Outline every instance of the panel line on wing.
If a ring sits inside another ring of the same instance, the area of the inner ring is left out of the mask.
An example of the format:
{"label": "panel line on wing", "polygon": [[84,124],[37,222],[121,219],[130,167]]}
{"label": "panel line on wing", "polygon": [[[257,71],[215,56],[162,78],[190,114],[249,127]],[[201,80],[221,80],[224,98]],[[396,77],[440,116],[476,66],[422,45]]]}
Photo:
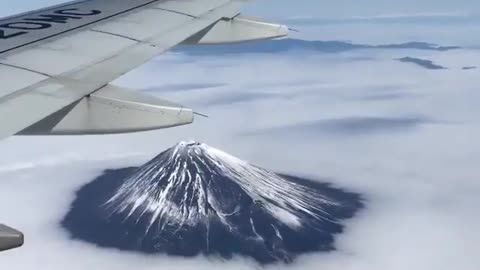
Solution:
{"label": "panel line on wing", "polygon": [[123,35],[110,32],[101,30],[93,29],[92,29],[89,31],[101,33],[104,34],[106,34],[118,37],[127,39],[133,41],[142,43],[144,41],[137,39]]}
{"label": "panel line on wing", "polygon": [[45,76],[49,78],[53,78],[53,76],[45,73],[40,72],[36,70],[31,69],[19,66],[11,64],[7,64],[7,63],[0,62],[0,65],[5,66],[22,70],[34,73]]}
{"label": "panel line on wing", "polygon": [[178,14],[187,16],[193,18],[198,18],[198,17],[193,15],[177,11],[169,9],[157,7],[152,7],[151,9],[161,10],[169,12]]}

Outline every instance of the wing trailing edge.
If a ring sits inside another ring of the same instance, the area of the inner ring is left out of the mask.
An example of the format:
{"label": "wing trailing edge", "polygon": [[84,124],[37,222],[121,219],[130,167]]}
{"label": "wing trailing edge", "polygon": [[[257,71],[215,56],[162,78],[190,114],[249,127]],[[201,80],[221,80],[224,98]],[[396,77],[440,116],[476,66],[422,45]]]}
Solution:
{"label": "wing trailing edge", "polygon": [[177,104],[151,96],[142,94],[138,91],[126,89],[109,85],[82,99],[78,102],[50,116],[20,132],[18,135],[82,135],[105,134],[128,133],[166,128],[189,124],[193,122],[193,111],[181,105]]}

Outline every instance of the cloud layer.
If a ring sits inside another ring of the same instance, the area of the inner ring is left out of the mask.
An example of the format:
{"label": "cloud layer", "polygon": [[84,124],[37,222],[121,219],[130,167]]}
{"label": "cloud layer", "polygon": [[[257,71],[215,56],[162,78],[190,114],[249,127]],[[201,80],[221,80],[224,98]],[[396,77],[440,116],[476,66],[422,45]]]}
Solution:
{"label": "cloud layer", "polygon": [[[0,264],[14,270],[39,269],[157,269],[162,266],[171,269],[254,269],[257,265],[240,257],[226,263],[203,258],[185,259],[142,255],[100,248],[78,241],[72,241],[59,224],[79,187],[102,173],[102,169],[138,165],[181,140],[197,139],[272,170],[327,180],[337,187],[345,188],[367,195],[367,207],[359,216],[346,224],[346,232],[336,239],[337,252],[302,256],[293,266],[272,265],[272,269],[380,270],[389,269],[477,269],[480,218],[475,214],[480,203],[478,173],[480,125],[478,103],[480,98],[478,70],[461,70],[462,66],[475,65],[480,61],[478,50],[466,49],[443,52],[406,49],[400,50],[366,50],[329,54],[286,52],[279,54],[264,54],[194,57],[178,52],[162,56],[116,82],[121,85],[143,89],[149,93],[182,103],[211,116],[207,119],[198,119],[194,125],[174,129],[128,135],[48,138],[20,137],[0,142],[0,220],[24,231],[27,237],[25,247],[6,253],[0,253]],[[392,60],[406,55],[430,59],[450,68],[442,71],[430,70]]]}

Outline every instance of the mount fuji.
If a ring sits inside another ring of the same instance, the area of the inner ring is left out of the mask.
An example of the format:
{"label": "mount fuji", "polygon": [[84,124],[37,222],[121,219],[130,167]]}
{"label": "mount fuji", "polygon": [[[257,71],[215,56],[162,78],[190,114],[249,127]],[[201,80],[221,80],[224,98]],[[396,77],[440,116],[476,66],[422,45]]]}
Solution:
{"label": "mount fuji", "polygon": [[143,166],[111,170],[107,170],[100,176],[79,190],[69,212],[62,221],[62,226],[70,233],[72,238],[89,242],[98,246],[150,254],[159,253],[188,257],[200,255],[224,259],[240,256],[252,258],[261,264],[277,262],[291,263],[298,255],[309,252],[334,250],[334,236],[343,231],[342,220],[352,217],[363,205],[360,195],[334,188],[327,184],[275,173],[251,164],[212,147],[197,142],[183,142],[163,152]]}

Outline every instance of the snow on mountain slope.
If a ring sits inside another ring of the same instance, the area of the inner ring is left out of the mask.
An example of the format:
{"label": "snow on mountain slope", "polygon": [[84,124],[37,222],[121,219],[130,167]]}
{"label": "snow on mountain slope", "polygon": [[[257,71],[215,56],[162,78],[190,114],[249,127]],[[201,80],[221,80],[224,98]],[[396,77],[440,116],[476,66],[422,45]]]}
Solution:
{"label": "snow on mountain slope", "polygon": [[329,251],[333,249],[333,236],[343,230],[342,219],[351,217],[363,205],[358,195],[329,187],[328,185],[289,176],[280,175],[261,168],[204,144],[193,142],[182,142],[162,153],[141,167],[108,171],[78,192],[76,200],[62,224],[71,232],[73,237],[91,242],[101,246],[151,253],[162,253],[181,256],[195,256],[201,254],[230,258],[236,254],[251,257],[263,264],[278,261],[290,262],[300,253],[316,251]]}

